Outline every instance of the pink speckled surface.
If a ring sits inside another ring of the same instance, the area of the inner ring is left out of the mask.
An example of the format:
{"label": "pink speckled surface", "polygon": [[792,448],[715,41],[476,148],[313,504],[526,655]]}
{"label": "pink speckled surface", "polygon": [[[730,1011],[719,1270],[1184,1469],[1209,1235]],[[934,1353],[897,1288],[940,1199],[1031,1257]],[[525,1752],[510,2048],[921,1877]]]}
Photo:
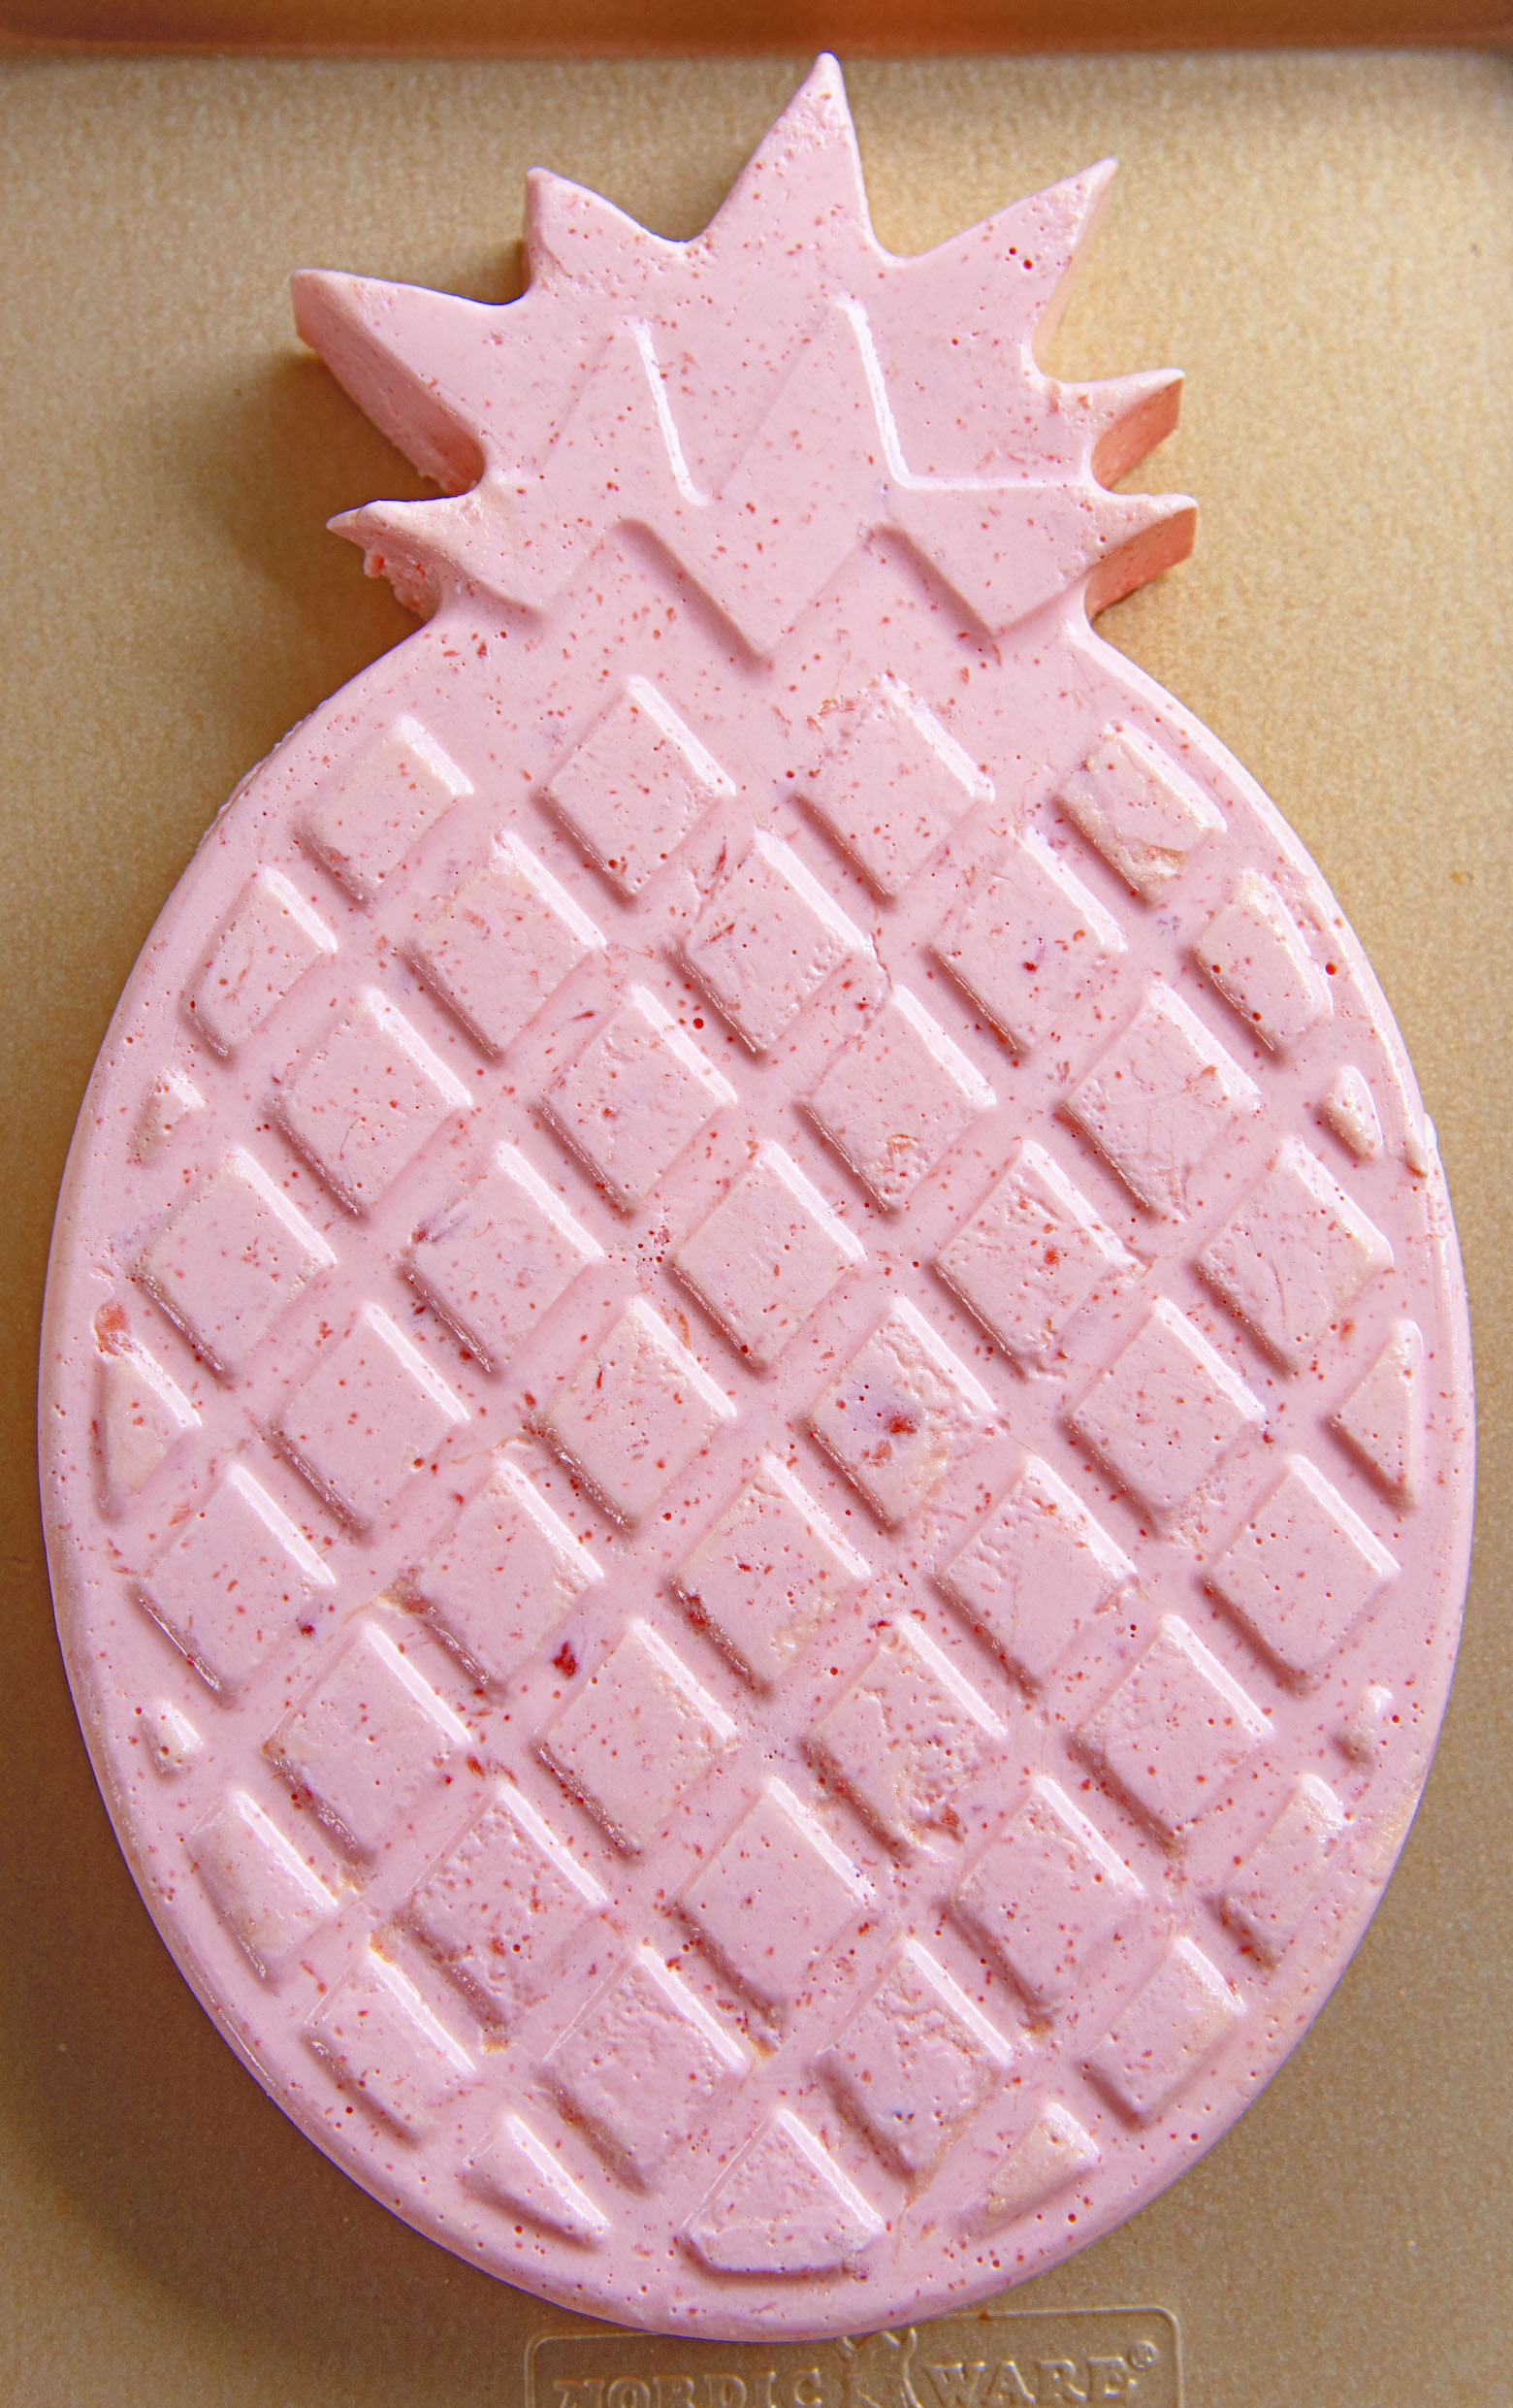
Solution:
{"label": "pink speckled surface", "polygon": [[[511,460],[488,438],[472,306],[320,287],[333,364],[362,386],[367,327],[423,358],[485,433],[482,501],[361,514],[366,540],[436,617],[283,745],[212,830],[127,991],[77,1144],[51,1285],[47,1427],[59,1611],[82,1712],[144,1891],[201,1995],[274,2094],[361,2180],[457,2250],[562,2301],[658,2327],[837,2331],[983,2295],[1115,2223],[1222,2130],[1290,2045],[1340,1969],[1397,1852],[1438,1723],[1465,1565],[1469,1435],[1464,1317],[1443,1181],[1401,1048],[1356,944],[1296,840],[1210,736],[1086,630],[1085,607],[1169,558],[1182,515],[1099,502],[1084,462],[1107,417],[1025,375],[1019,416],[995,425],[982,358],[945,366],[992,247],[970,237],[920,271],[885,266],[861,232],[844,130],[821,101],[787,188],[795,228],[829,219],[760,337],[679,332],[704,267],[562,188],[540,188]],[[426,1584],[491,1481],[565,1563],[602,1560],[504,1674]],[[497,1176],[513,1146],[551,1264],[538,1320],[481,1354],[460,1305],[418,1267]],[[499,1815],[560,1878],[542,1995],[502,2011],[467,1969],[467,1946],[512,1944],[483,1878],[461,1956],[424,1903]],[[502,1044],[429,932],[504,849],[516,907],[573,960]],[[739,1583],[681,1572],[756,1473],[823,1571],[798,1620],[742,1641]],[[794,1836],[780,1904],[811,1936],[852,1907],[784,1987],[734,1959],[708,1871],[738,1859],[755,1811]],[[1096,1882],[1102,1847],[1125,1867],[1127,1912],[1089,1936],[1059,2002],[982,1925],[1056,1922],[1053,1884]],[[711,239],[732,319],[759,273],[779,138]],[[1070,1491],[1075,1595],[1054,1650],[1018,1596]],[[696,984],[701,930],[756,856],[757,953]],[[1003,943],[1028,885],[1062,915],[1042,954]],[[429,405],[405,430],[423,465],[459,470]],[[1078,186],[1010,227],[1052,235]],[[781,1028],[759,1004],[806,960]],[[745,540],[754,496],[776,497],[771,537]]]}

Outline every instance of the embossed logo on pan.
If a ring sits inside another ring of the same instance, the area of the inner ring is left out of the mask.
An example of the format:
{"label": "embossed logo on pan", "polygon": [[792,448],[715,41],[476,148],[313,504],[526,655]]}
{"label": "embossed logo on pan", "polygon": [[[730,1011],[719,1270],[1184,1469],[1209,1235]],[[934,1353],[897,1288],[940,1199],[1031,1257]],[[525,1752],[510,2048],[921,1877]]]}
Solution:
{"label": "embossed logo on pan", "polygon": [[635,2337],[539,2335],[526,2352],[526,2408],[1088,2408],[1122,2401],[1134,2408],[1183,2408],[1180,2333],[1175,2316],[1163,2309],[1096,2309],[947,2317],[902,2329],[814,2344],[693,2344]]}

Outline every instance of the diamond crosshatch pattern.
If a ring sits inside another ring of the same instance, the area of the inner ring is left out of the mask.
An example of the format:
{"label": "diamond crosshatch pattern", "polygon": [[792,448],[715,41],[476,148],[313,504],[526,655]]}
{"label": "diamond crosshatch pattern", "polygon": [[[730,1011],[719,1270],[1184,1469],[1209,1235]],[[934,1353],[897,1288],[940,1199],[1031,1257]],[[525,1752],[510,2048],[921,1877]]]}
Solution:
{"label": "diamond crosshatch pattern", "polygon": [[411,946],[412,958],[426,979],[490,1053],[503,1053],[557,992],[574,968],[605,943],[597,928],[518,837],[508,833],[493,846],[486,865],[460,883]]}
{"label": "diamond crosshatch pattern", "polygon": [[684,1895],[684,1910],[724,1963],[758,2000],[779,2001],[800,1988],[816,1963],[873,1895],[871,1886],[829,1839],[821,1825],[782,1783],[769,1782],[744,1819]]}
{"label": "diamond crosshatch pattern", "polygon": [[162,1305],[214,1368],[234,1376],[306,1284],[336,1261],[334,1249],[247,1149],[237,1147],[151,1239],[141,1259],[141,1276]]}
{"label": "diamond crosshatch pattern", "polygon": [[602,1250],[515,1147],[501,1143],[480,1180],[417,1231],[410,1258],[411,1277],[487,1364],[503,1364],[572,1284],[586,1263],[602,1258]]}
{"label": "diamond crosshatch pattern", "polygon": [[[205,1986],[337,2159],[466,2257],[592,2313],[659,2317],[604,2276],[612,2246],[677,2268],[700,2331],[753,2330],[750,2279],[816,2332],[885,2320],[998,2291],[1127,2213],[1158,2121],[1211,2133],[1280,2057],[1275,1984],[1332,1978],[1354,1933],[1328,1887],[1415,1794],[1437,1704],[1423,1639],[1455,1608],[1413,1502],[1464,1461],[1444,1410],[1461,1345],[1438,1164],[1358,950],[1271,807],[1200,727],[1089,633],[1064,560],[1016,519],[1028,456],[951,450],[973,403],[951,354],[910,371],[924,286],[857,239],[844,306],[803,244],[764,255],[763,211],[860,224],[845,109],[823,69],[735,208],[774,346],[712,413],[678,257],[549,180],[543,206],[572,215],[598,348],[523,382],[523,470],[497,515],[364,513],[362,533],[442,595],[432,624],[303,730],[227,816],[256,808],[259,855],[205,848],[124,1010],[141,1089],[92,1145],[87,1177],[120,1200],[59,1387],[59,1490],[106,1610],[120,1704],[98,1708],[136,1859],[203,1905]],[[1034,508],[1096,580],[1167,506],[1099,489],[1082,456],[1120,396],[1034,386],[1022,440],[1044,445]],[[1045,306],[1097,196],[1079,178],[1006,219],[1014,279],[976,235],[927,271],[959,317]],[[139,1482],[103,1465],[102,1364],[150,1362],[182,1410]],[[968,2210],[936,2216],[943,2166],[983,2169]],[[312,287],[311,315],[373,306],[338,279]],[[1374,1697],[1372,1744],[1345,1748]]]}
{"label": "diamond crosshatch pattern", "polygon": [[428,1874],[408,1903],[408,1920],[451,1978],[470,2001],[506,2022],[546,1988],[567,1940],[605,1904],[605,1894],[523,1797],[505,1785],[446,1859]]}

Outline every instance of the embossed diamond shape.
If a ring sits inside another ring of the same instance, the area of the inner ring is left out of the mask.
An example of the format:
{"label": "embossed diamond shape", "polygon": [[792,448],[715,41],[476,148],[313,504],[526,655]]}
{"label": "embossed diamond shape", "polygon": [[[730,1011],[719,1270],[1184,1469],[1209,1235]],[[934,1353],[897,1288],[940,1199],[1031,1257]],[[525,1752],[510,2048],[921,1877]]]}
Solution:
{"label": "embossed diamond shape", "polygon": [[1324,1881],[1332,1853],[1348,1824],[1344,1809],[1327,1783],[1312,1773],[1299,1777],[1278,1815],[1222,1891],[1223,1914],[1267,1964],[1278,1964],[1297,1934],[1309,1905]]}
{"label": "embossed diamond shape", "polygon": [[305,2027],[309,2044],[340,2081],[409,2142],[423,2139],[445,2105],[471,2078],[475,2069],[467,2052],[435,2016],[402,1970],[370,1947]]}
{"label": "embossed diamond shape", "polygon": [[977,803],[992,799],[992,783],[927,707],[896,679],[886,675],[840,714],[839,732],[806,789],[811,803],[883,896],[896,896],[958,820]]}
{"label": "embossed diamond shape", "polygon": [[883,1981],[818,2060],[840,2099],[884,2157],[907,2174],[922,2174],[936,2163],[963,2123],[981,2107],[1012,2062],[1012,2046],[925,1948],[913,1938],[900,1945]]}
{"label": "embossed diamond shape", "polygon": [[1352,1453],[1393,1501],[1400,1505],[1413,1502],[1421,1477],[1426,1432],[1428,1359],[1423,1333],[1414,1321],[1399,1320],[1381,1351],[1332,1416],[1332,1424]]}
{"label": "embossed diamond shape", "polygon": [[1169,1299],[1162,1298],[1069,1417],[1071,1425],[1140,1503],[1158,1517],[1174,1514],[1246,1429],[1264,1426],[1265,1410],[1240,1378]]}
{"label": "embossed diamond shape", "polygon": [[1032,2210],[1076,2180],[1090,2173],[1101,2164],[1101,2152],[1085,2128],[1060,2100],[1046,2098],[1034,2119],[1013,2140],[995,2164],[985,2191],[966,2219],[969,2230],[987,2231]]}
{"label": "embossed diamond shape", "polygon": [[969,875],[961,899],[932,939],[931,951],[1021,1056],[1059,1031],[1086,992],[1107,974],[1107,963],[1126,950],[1118,926],[1037,833],[1032,831]]}
{"label": "embossed diamond shape", "polygon": [[1180,876],[1192,855],[1207,837],[1223,830],[1224,820],[1216,806],[1158,744],[1143,732],[1119,721],[1107,726],[1083,765],[1061,781],[1056,798],[1116,873],[1145,901],[1156,901]]}
{"label": "embossed diamond shape", "polygon": [[410,1579],[412,1592],[443,1634],[487,1678],[502,1684],[547,1642],[588,1585],[601,1578],[599,1565],[514,1462],[501,1455],[489,1481],[470,1502],[446,1539]]}
{"label": "embossed diamond shape", "polygon": [[1289,1457],[1282,1476],[1207,1575],[1210,1584],[1274,1657],[1292,1672],[1308,1676],[1320,1669],[1399,1567],[1396,1559],[1341,1496],[1305,1457]]}
{"label": "embossed diamond shape", "polygon": [[255,1347],[310,1278],[336,1263],[334,1251],[248,1152],[238,1146],[145,1248],[140,1264],[142,1277],[169,1315],[221,1373],[240,1372]]}
{"label": "embossed diamond shape", "polygon": [[1095,1826],[1051,1778],[1037,1775],[1026,1800],[977,1861],[955,1893],[954,1913],[966,1929],[995,1951],[1033,2006],[1048,2006],[1065,1999],[1144,1895],[1143,1885]]}
{"label": "embossed diamond shape", "polygon": [[653,1840],[678,1803],[736,1740],[736,1725],[650,1624],[635,1619],[609,1656],[578,1691],[542,1740],[542,1752],[571,1791],[582,1799],[623,1847],[635,1852]]}
{"label": "embossed diamond shape", "polygon": [[1130,1799],[1169,1834],[1178,1830],[1218,1800],[1229,1777],[1246,1761],[1267,1732],[1267,1716],[1180,1616],[1167,1614],[1146,1649],[1078,1734],[1080,1751],[1111,1775]]}
{"label": "embossed diamond shape", "polygon": [[104,1333],[97,1316],[95,1333],[98,1354],[96,1437],[106,1510],[118,1513],[144,1486],[190,1430],[202,1427],[201,1416],[182,1390],[146,1350],[123,1333]]}
{"label": "embossed diamond shape", "polygon": [[1287,1051],[1333,1010],[1328,975],[1313,961],[1301,930],[1273,885],[1253,869],[1243,869],[1231,901],[1213,917],[1194,949],[1197,960],[1248,1029],[1274,1052]]}
{"label": "embossed diamond shape", "polygon": [[684,1893],[683,1910],[729,1970],[758,1999],[770,2002],[788,2000],[802,1989],[811,1970],[873,1896],[871,1885],[785,1784],[769,1779],[755,1804]]}
{"label": "embossed diamond shape", "polygon": [[204,1503],[186,1516],[140,1584],[146,1608],[187,1657],[217,1687],[233,1686],[251,1673],[297,1619],[310,1614],[312,1604],[335,1585],[336,1577],[265,1488],[241,1463],[234,1463]]}
{"label": "embossed diamond shape", "polygon": [[450,1432],[469,1418],[460,1400],[380,1308],[365,1304],[345,1337],[321,1350],[310,1372],[283,1402],[275,1426],[278,1437],[304,1475],[355,1527],[366,1528],[392,1503],[405,1481],[433,1456]]}
{"label": "embossed diamond shape", "polygon": [[866,953],[868,942],[788,845],[758,829],[746,855],[711,894],[682,947],[688,965],[726,1018],[755,1052],[763,1052],[779,1038],[841,961]]}
{"label": "embossed diamond shape", "polygon": [[430,985],[490,1052],[502,1054],[550,999],[581,960],[604,948],[604,938],[594,923],[516,834],[508,831],[492,843],[487,864],[459,885],[411,946],[413,959]]}
{"label": "embossed diamond shape", "polygon": [[348,1211],[364,1211],[380,1198],[420,1151],[451,1118],[471,1108],[469,1091],[400,1010],[375,988],[364,989],[353,1016],[340,1024],[282,1091],[278,1113],[290,1135]]}
{"label": "embossed diamond shape", "polygon": [[1014,1358],[1040,1362],[1057,1346],[1066,1327],[1101,1285],[1137,1269],[1137,1262],[1051,1155],[1032,1140],[1020,1145],[1009,1169],[936,1259],[943,1276]]}
{"label": "embossed diamond shape", "polygon": [[205,1741],[191,1719],[177,1706],[166,1697],[143,1713],[141,1738],[149,1763],[159,1779],[176,1780],[204,1753]]}
{"label": "embossed diamond shape", "polygon": [[688,2239],[705,2263],[719,2273],[778,2276],[820,2274],[853,2263],[886,2229],[883,2218],[848,2177],[821,2142],[789,2109],[780,2108],[710,2195],[687,2227]]}
{"label": "embossed diamond shape", "polygon": [[572,1937],[606,1904],[606,1895],[518,1790],[503,1786],[462,1839],[412,1892],[405,1912],[409,1922],[448,1976],[476,2008],[506,2024],[550,1986],[554,1968]]}
{"label": "embossed diamond shape", "polygon": [[360,1854],[374,1854],[401,1812],[425,1782],[439,1775],[457,1750],[470,1744],[467,1729],[384,1630],[368,1621],[330,1665],[311,1693],[279,1725],[267,1743],[267,1752],[317,1805]]}
{"label": "embossed diamond shape", "polygon": [[471,781],[416,717],[406,714],[361,751],[320,790],[302,823],[302,832],[316,854],[360,902],[371,899],[385,880],[458,797],[472,793]]}
{"label": "embossed diamond shape", "polygon": [[1031,1456],[1013,1484],[953,1559],[936,1573],[943,1588],[984,1629],[1005,1657],[1033,1684],[1047,1678],[1085,1622],[1118,1587],[1135,1577],[1135,1568],[1073,1491],[1048,1465]]}
{"label": "embossed diamond shape", "polygon": [[928,1504],[960,1443],[993,1415],[992,1399],[907,1299],[900,1298],[854,1356],[810,1410],[809,1423],[816,1436],[887,1524],[901,1524]]}
{"label": "embossed diamond shape", "polygon": [[153,1080],[143,1098],[135,1123],[132,1155],[140,1165],[155,1165],[178,1128],[205,1109],[205,1097],[184,1072],[172,1068]]}
{"label": "embossed diamond shape", "polygon": [[675,1268],[744,1354],[762,1366],[769,1365],[846,1271],[865,1258],[865,1249],[783,1149],[767,1142],[715,1208],[675,1252]]}
{"label": "embossed diamond shape", "polygon": [[735,1417],[731,1402],[644,1299],[636,1298],[544,1412],[541,1427],[564,1456],[582,1471],[611,1512],[628,1523],[639,1519],[707,1443],[721,1423]]}
{"label": "embossed diamond shape", "polygon": [[1139,1201],[1154,1213],[1180,1219],[1190,1211],[1190,1183],[1219,1143],[1260,1110],[1261,1095],[1253,1083],[1176,993],[1156,979],[1148,990],[1136,1016],[1066,1099],[1065,1109],[1105,1155]]}
{"label": "embossed diamond shape", "polygon": [[1393,1262],[1392,1246],[1309,1150],[1295,1139],[1287,1139],[1263,1180],[1205,1249],[1198,1261],[1205,1276],[1223,1300],[1285,1366],[1301,1366],[1352,1306],[1368,1280]]}
{"label": "embossed diamond shape", "polygon": [[948,1818],[952,1797],[1005,1735],[995,1715],[934,1640],[911,1619],[887,1629],[863,1670],[810,1732],[808,1745],[816,1761],[846,1787],[862,1810],[889,1839],[908,1843],[917,1842],[927,1828]]}
{"label": "embossed diamond shape", "polygon": [[631,675],[604,715],[551,778],[546,796],[580,842],[625,895],[636,894],[675,851],[712,801],[735,795],[735,784],[650,680]]}
{"label": "embossed diamond shape", "polygon": [[603,1259],[603,1251],[516,1147],[501,1142],[481,1177],[458,1199],[431,1217],[418,1231],[409,1255],[410,1274],[436,1308],[490,1368],[503,1367],[523,1339],[531,1334],[588,1263]]}
{"label": "embossed diamond shape", "polygon": [[817,1124],[881,1206],[896,1208],[944,1158],[976,1118],[995,1104],[991,1087],[908,989],[895,985],[866,1031],[834,1059],[811,1097],[809,1109]]}
{"label": "embossed diamond shape", "polygon": [[647,988],[633,985],[628,998],[546,1096],[545,1106],[556,1127],[626,1210],[644,1198],[717,1110],[735,1103],[735,1092]]}
{"label": "embossed diamond shape", "polygon": [[1382,1155],[1384,1142],[1380,1118],[1369,1082],[1355,1064],[1343,1062],[1336,1068],[1334,1078],[1314,1108],[1319,1118],[1358,1162],[1376,1160]]}
{"label": "embossed diamond shape", "polygon": [[1332,1013],[1331,983],[1308,952],[1307,941],[1272,882],[1255,869],[1241,869],[1234,895],[1209,921],[1192,954],[1247,1028],[1274,1053],[1284,1053]]}
{"label": "embossed diamond shape", "polygon": [[229,1056],[255,1033],[314,963],[337,953],[337,940],[329,927],[284,874],[265,864],[255,873],[215,939],[209,960],[186,1000],[191,1020],[219,1054]]}
{"label": "embossed diamond shape", "polygon": [[869,1568],[789,1468],[769,1454],[675,1575],[678,1590],[754,1679],[770,1683],[780,1678],[829,1616],[869,1575]]}
{"label": "embossed diamond shape", "polygon": [[1394,1712],[1394,1691],[1380,1682],[1367,1682],[1350,1703],[1344,1721],[1336,1726],[1332,1736],[1336,1745],[1357,1764],[1371,1770],[1380,1762],[1392,1742],[1395,1729],[1401,1724],[1401,1716]]}
{"label": "embossed diamond shape", "polygon": [[673,1971],[644,1944],[566,2032],[546,2060],[545,2072],[611,2164],[637,2188],[649,2188],[693,2131],[706,2125],[752,2063],[742,2042],[723,2028]]}
{"label": "embossed diamond shape", "polygon": [[1087,2056],[1087,2067],[1132,2121],[1150,2122],[1203,2067],[1244,2015],[1243,2001],[1194,1941],[1185,1936],[1176,1938],[1154,1974],[1123,2008],[1111,2029]]}
{"label": "embossed diamond shape", "polygon": [[611,2230],[610,2221],[526,2121],[516,2114],[501,2116],[493,2138],[469,2169],[470,2185],[546,2230],[560,2232],[582,2244],[602,2240]]}
{"label": "embossed diamond shape", "polygon": [[221,1917],[265,1981],[276,1982],[318,1928],[337,1914],[338,1903],[259,1804],[242,1790],[233,1790],[189,1836],[187,1853]]}

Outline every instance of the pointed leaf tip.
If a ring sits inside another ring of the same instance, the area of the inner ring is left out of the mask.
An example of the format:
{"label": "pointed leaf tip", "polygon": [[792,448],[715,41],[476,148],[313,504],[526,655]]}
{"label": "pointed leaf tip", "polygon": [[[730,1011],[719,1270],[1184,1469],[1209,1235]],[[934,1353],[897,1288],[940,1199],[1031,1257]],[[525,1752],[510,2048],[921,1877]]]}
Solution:
{"label": "pointed leaf tip", "polygon": [[1087,385],[1061,388],[1063,406],[1076,409],[1082,419],[1091,444],[1089,460],[1093,474],[1106,486],[1112,486],[1132,471],[1178,425],[1184,374],[1178,369],[1162,369],[1096,381]]}
{"label": "pointed leaf tip", "polygon": [[1078,256],[1100,215],[1116,165],[1111,158],[1012,203],[926,251],[891,262],[902,287],[941,295],[950,287],[949,307],[962,330],[977,328],[1000,340],[1022,342],[1038,352],[1053,332],[1068,302]]}
{"label": "pointed leaf tip", "polygon": [[870,220],[858,149],[840,64],[831,53],[821,52],[790,100],[751,155],[705,233],[709,243],[782,244],[787,247],[797,238],[812,245],[839,221],[849,221],[857,234],[870,239]]}
{"label": "pointed leaf tip", "polygon": [[327,521],[328,530],[362,547],[366,575],[388,580],[398,601],[418,617],[429,618],[438,606],[441,593],[440,566],[448,560],[447,529],[427,516],[453,506],[446,503],[372,503],[338,513]]}
{"label": "pointed leaf tip", "polygon": [[1019,205],[1033,225],[1037,251],[1033,256],[1038,323],[1034,340],[1037,348],[1049,341],[1065,312],[1080,257],[1106,205],[1117,165],[1113,157],[1108,157],[1045,189]]}
{"label": "pointed leaf tip", "polygon": [[447,337],[496,314],[485,305],[420,287],[331,271],[305,270],[290,278],[297,333],[321,358],[355,403],[420,472],[451,493],[475,483],[484,466],[475,415],[459,396],[445,392],[434,366],[448,350]]}
{"label": "pointed leaf tip", "polygon": [[789,114],[804,104],[817,114],[829,119],[849,136],[853,129],[843,69],[837,56],[830,51],[821,51],[789,103]]}
{"label": "pointed leaf tip", "polygon": [[1063,213],[1067,240],[1075,251],[1093,229],[1106,204],[1118,169],[1118,161],[1111,154],[1045,188],[1033,198],[1050,206],[1058,206]]}
{"label": "pointed leaf tip", "polygon": [[1191,555],[1196,537],[1197,505],[1190,496],[1171,495],[1103,495],[1098,512],[1110,547],[1088,580],[1085,601],[1089,620]]}
{"label": "pointed leaf tip", "polygon": [[531,168],[526,179],[525,238],[531,281],[551,280],[554,271],[563,278],[592,277],[598,286],[616,290],[639,281],[654,261],[683,247],[659,236],[593,189],[539,166]]}

